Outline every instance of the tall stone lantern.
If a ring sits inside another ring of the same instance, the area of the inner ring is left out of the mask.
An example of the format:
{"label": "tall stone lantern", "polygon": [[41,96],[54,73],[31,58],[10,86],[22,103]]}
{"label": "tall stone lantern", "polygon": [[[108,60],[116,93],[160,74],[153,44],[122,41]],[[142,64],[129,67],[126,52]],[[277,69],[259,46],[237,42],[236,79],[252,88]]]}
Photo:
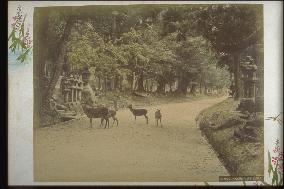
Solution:
{"label": "tall stone lantern", "polygon": [[93,106],[96,101],[96,99],[93,91],[89,84],[89,79],[91,75],[91,73],[88,68],[85,68],[82,72],[83,89],[82,92],[82,101],[83,101],[88,104]]}
{"label": "tall stone lantern", "polygon": [[255,63],[254,64],[254,59],[250,56],[246,56],[246,57],[240,64],[241,66],[242,78],[241,78],[243,82],[243,93],[245,98],[253,98],[253,100],[255,100],[256,94],[256,89],[257,91],[256,84],[258,80],[258,79],[256,75],[257,67]]}

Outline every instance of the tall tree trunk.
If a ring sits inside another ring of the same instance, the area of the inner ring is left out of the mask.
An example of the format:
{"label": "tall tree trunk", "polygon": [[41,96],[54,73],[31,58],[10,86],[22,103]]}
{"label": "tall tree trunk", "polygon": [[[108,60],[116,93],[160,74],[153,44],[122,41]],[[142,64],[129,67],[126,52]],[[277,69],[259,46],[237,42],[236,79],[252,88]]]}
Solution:
{"label": "tall tree trunk", "polygon": [[33,126],[36,127],[41,127],[42,125],[42,115],[43,103],[45,99],[45,82],[43,77],[44,75],[44,69],[45,65],[47,48],[46,46],[47,42],[46,40],[48,24],[49,24],[48,20],[48,16],[46,16],[48,13],[46,9],[38,10],[40,9],[35,9],[34,16],[41,22],[34,22],[34,46],[33,50],[34,58],[33,63],[34,61],[33,69],[34,75],[33,79],[33,83],[34,107]]}
{"label": "tall tree trunk", "polygon": [[101,78],[102,77],[98,76],[98,83],[99,91],[101,91],[102,87],[101,82]]}
{"label": "tall tree trunk", "polygon": [[144,91],[148,92],[148,80],[146,78],[144,86]]}
{"label": "tall tree trunk", "polygon": [[143,81],[144,79],[143,72],[142,72],[139,77],[138,80],[138,89],[137,90],[141,92],[144,91]]}
{"label": "tall tree trunk", "polygon": [[154,82],[151,81],[150,86],[150,92],[153,92]]}
{"label": "tall tree trunk", "polygon": [[73,18],[68,18],[63,34],[59,42],[58,47],[58,54],[57,56],[55,68],[53,76],[49,84],[47,95],[47,99],[51,98],[54,92],[55,88],[55,86],[62,72],[63,66],[67,48],[66,46],[67,40],[71,30],[74,20]]}
{"label": "tall tree trunk", "polygon": [[187,94],[188,80],[186,77],[182,76],[179,78],[177,92],[180,94],[186,95]]}
{"label": "tall tree trunk", "polygon": [[106,97],[107,85],[107,77],[105,77],[104,80],[104,94]]}
{"label": "tall tree trunk", "polygon": [[119,76],[116,75],[114,81],[114,89],[117,90],[119,89],[119,84],[120,80]]}
{"label": "tall tree trunk", "polygon": [[157,88],[157,92],[161,94],[164,94],[165,92],[165,83],[163,79],[164,78],[159,78],[157,81],[158,85]]}
{"label": "tall tree trunk", "polygon": [[119,79],[119,90],[122,91],[123,90],[123,86],[122,88],[123,84],[123,78],[124,80],[123,76],[120,76]]}
{"label": "tall tree trunk", "polygon": [[194,83],[192,86],[191,84],[190,95],[196,96],[196,85]]}
{"label": "tall tree trunk", "polygon": [[115,79],[114,78],[110,78],[110,89],[112,92],[115,88]]}
{"label": "tall tree trunk", "polygon": [[240,69],[239,55],[236,53],[234,55],[233,53],[234,73],[235,91],[235,95],[234,99],[237,100],[242,96],[241,84],[240,77],[241,72]]}
{"label": "tall tree trunk", "polygon": [[132,91],[136,90],[135,89],[136,77],[135,72],[134,71],[132,74]]}

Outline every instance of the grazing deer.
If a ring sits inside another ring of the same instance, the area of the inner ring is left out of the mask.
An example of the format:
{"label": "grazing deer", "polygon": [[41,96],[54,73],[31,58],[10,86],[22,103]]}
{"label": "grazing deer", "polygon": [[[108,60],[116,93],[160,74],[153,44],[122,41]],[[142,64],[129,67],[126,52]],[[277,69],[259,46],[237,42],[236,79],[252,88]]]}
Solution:
{"label": "grazing deer", "polygon": [[84,112],[90,120],[90,125],[92,129],[92,118],[101,118],[101,126],[104,119],[105,121],[106,119],[105,127],[103,128],[106,128],[107,124],[109,128],[109,118],[108,116],[109,112],[108,108],[104,107],[93,107],[84,103],[82,103],[82,107]]}
{"label": "grazing deer", "polygon": [[145,109],[134,109],[133,110],[132,105],[129,105],[128,107],[132,113],[135,117],[135,121],[136,120],[136,116],[143,116],[146,118],[146,122],[148,125],[148,121],[147,110]]}
{"label": "grazing deer", "polygon": [[162,116],[162,115],[159,109],[157,109],[157,111],[155,113],[155,117],[157,125],[158,127],[158,121],[160,121],[160,125],[162,126],[161,122]]}

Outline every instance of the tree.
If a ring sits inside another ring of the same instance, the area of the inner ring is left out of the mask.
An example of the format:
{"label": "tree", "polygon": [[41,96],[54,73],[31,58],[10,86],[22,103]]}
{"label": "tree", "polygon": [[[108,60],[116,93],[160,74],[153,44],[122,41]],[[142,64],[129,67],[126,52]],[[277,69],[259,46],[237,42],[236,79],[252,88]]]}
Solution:
{"label": "tree", "polygon": [[[157,92],[164,93],[166,84],[170,85],[178,79],[178,88],[176,92],[185,95],[191,86],[190,94],[195,95],[196,85],[206,88],[206,76],[210,76],[209,69],[212,73],[214,78],[224,78],[226,74],[217,75],[221,68],[212,69],[217,64],[234,73],[236,86],[239,87],[239,65],[237,60],[239,51],[259,38],[261,15],[258,6],[242,5],[163,5],[156,6],[141,5],[133,5],[129,6],[93,6],[79,7],[39,8],[40,15],[36,10],[37,17],[34,22],[39,26],[34,35],[41,45],[36,46],[43,50],[36,55],[42,74],[45,61],[50,60],[53,64],[52,77],[44,97],[51,97],[56,82],[63,69],[63,65],[67,64],[78,71],[85,67],[93,67],[97,76],[103,83],[106,92],[106,82],[111,81],[115,88],[119,88],[122,75],[127,76],[132,84],[132,90],[145,91],[145,80],[157,81]],[[227,85],[225,81],[217,84],[219,80],[215,80],[217,86]]]}
{"label": "tree", "polygon": [[213,48],[215,48],[220,55],[232,57],[232,61],[226,63],[232,68],[234,74],[236,97],[237,100],[241,95],[240,76],[239,54],[242,49],[256,42],[262,35],[262,10],[262,6],[242,5],[211,5],[211,6],[203,8],[195,16],[199,30],[203,35],[206,38],[212,43]]}

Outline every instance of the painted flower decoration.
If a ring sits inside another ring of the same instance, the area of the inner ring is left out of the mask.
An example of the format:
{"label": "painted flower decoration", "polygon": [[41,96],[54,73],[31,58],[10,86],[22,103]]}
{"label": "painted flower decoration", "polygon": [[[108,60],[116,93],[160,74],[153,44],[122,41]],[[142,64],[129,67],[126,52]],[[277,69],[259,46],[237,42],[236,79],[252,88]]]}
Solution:
{"label": "painted flower decoration", "polygon": [[20,53],[19,57],[17,59],[18,61],[23,62],[27,59],[30,51],[31,51],[32,47],[32,41],[30,31],[28,27],[26,32],[25,30],[25,26],[26,16],[27,15],[23,16],[22,7],[20,6],[18,6],[16,15],[12,17],[13,22],[11,23],[12,30],[10,34],[8,39],[11,44],[9,47],[10,51],[14,53],[17,51],[15,50],[21,50]]}
{"label": "painted flower decoration", "polygon": [[272,150],[273,152],[271,157],[271,155],[269,151],[268,152],[268,159],[269,161],[268,170],[269,176],[272,172],[272,185],[281,185],[283,182],[283,153],[281,150],[279,143],[279,139],[277,139],[275,143],[275,145]]}

